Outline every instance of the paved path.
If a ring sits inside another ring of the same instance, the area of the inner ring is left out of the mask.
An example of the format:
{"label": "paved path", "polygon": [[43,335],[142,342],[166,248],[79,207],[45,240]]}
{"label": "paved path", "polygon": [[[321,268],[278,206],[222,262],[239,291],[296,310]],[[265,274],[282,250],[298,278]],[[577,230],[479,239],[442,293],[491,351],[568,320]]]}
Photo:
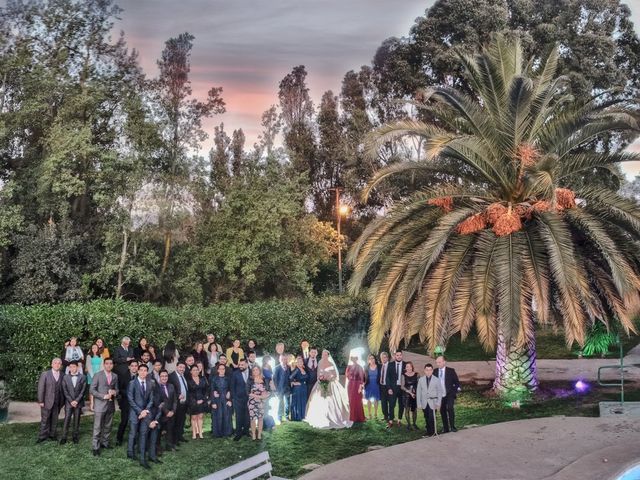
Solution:
{"label": "paved path", "polygon": [[[548,381],[576,381],[580,379],[591,382],[596,382],[598,368],[602,366],[619,364],[619,360],[615,358],[598,359],[569,359],[553,360],[541,359],[537,361],[538,377],[541,382]],[[455,362],[448,362],[450,367],[454,367],[462,383],[491,383],[495,376],[495,361],[465,361]],[[625,369],[625,378],[631,381],[640,382],[640,344],[628,352],[624,359],[624,364],[630,367]],[[412,361],[420,373],[425,363],[431,363],[435,365],[435,360],[428,356],[405,351],[402,357],[407,361]],[[603,379],[619,379],[619,372],[613,369],[603,372]]]}
{"label": "paved path", "polygon": [[458,432],[401,444],[351,457],[320,468],[303,476],[300,480],[368,480],[372,478],[400,478],[404,480],[471,480],[542,480],[611,479],[628,467],[640,461],[640,448],[637,443],[640,436],[640,421],[618,418],[550,417],[538,419],[509,422],[462,430]]}

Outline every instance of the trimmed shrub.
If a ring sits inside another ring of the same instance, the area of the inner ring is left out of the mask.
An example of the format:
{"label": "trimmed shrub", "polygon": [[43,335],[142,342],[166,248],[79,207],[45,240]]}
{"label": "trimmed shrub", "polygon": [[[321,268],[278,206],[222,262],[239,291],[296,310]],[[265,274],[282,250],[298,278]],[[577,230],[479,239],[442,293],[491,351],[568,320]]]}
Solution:
{"label": "trimmed shrub", "polygon": [[206,307],[188,306],[177,308],[156,306],[149,304],[110,300],[101,300],[85,303],[28,306],[0,305],[0,373],[8,380],[14,399],[34,400],[36,392],[36,384],[40,372],[48,367],[52,358],[61,355],[64,341],[71,336],[77,336],[83,349],[87,350],[96,338],[103,338],[112,353],[125,335],[131,337],[133,345],[143,335],[160,350],[169,339],[174,339],[181,352],[190,351],[195,340],[204,340],[206,333],[214,333],[225,349],[233,338],[239,338],[244,343],[251,337],[266,351],[272,352],[276,343],[282,340],[290,353],[296,353],[301,341],[305,339],[322,349],[327,348],[332,352],[336,361],[342,364],[346,362],[347,349],[362,338],[368,328],[369,312],[366,301],[349,297],[325,296],[298,300],[281,300],[248,304],[226,303]]}

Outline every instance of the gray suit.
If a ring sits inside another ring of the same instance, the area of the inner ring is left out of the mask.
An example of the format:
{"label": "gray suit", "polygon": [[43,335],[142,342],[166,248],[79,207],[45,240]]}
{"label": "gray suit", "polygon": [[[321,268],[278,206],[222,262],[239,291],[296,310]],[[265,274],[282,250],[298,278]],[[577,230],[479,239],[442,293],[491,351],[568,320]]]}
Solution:
{"label": "gray suit", "polygon": [[51,368],[41,374],[38,384],[38,390],[37,394],[38,402],[45,405],[41,409],[41,421],[39,435],[39,439],[42,440],[49,438],[55,438],[57,431],[57,423],[59,412],[63,404],[63,397],[62,386],[63,374],[60,370],[57,382]]}
{"label": "gray suit", "polygon": [[111,372],[111,382],[107,382],[107,376],[106,371],[102,370],[93,377],[90,392],[94,399],[94,415],[93,438],[93,449],[97,450],[102,446],[109,446],[109,438],[111,431],[113,417],[115,410],[115,396],[108,400],[103,399],[110,389],[118,392],[118,379],[115,373]]}
{"label": "gray suit", "polygon": [[431,435],[435,433],[435,412],[440,406],[445,392],[438,378],[432,375],[427,383],[427,377],[423,376],[419,379],[416,393],[417,407],[423,410],[427,429],[427,434]]}
{"label": "gray suit", "polygon": [[[77,440],[79,432],[80,417],[82,412],[82,408],[84,404],[84,395],[86,388],[86,377],[82,373],[78,373],[75,388],[73,385],[73,376],[70,374],[64,376],[62,380],[62,386],[65,402],[65,418],[62,438],[66,440],[70,424],[73,420],[73,427],[72,436],[74,440]],[[77,402],[77,406],[73,407],[70,403],[73,401]]]}

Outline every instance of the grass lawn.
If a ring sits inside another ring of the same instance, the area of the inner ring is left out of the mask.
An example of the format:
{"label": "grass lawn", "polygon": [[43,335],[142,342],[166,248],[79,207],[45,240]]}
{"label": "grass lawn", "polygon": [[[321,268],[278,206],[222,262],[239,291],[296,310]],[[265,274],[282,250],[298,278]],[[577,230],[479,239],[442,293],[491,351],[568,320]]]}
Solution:
{"label": "grass lawn", "polygon": [[[288,478],[295,478],[303,474],[302,466],[311,463],[325,464],[366,451],[369,446],[376,445],[388,446],[420,438],[422,432],[409,432],[403,427],[387,431],[380,422],[371,421],[351,429],[335,431],[317,431],[301,423],[288,423],[280,426],[272,433],[267,433],[262,443],[255,443],[247,439],[237,442],[208,438],[189,442],[178,451],[163,454],[163,465],[153,465],[150,473],[142,470],[138,463],[127,459],[125,447],[105,451],[97,458],[92,456],[90,441],[91,419],[83,419],[80,444],[60,446],[53,442],[35,445],[38,424],[22,424],[0,425],[0,477],[4,480],[66,480],[74,478],[108,479],[112,480],[163,479],[189,480],[199,478],[264,450],[269,450],[275,469],[274,474]],[[561,399],[555,398],[524,406],[518,410],[506,407],[498,400],[485,397],[480,389],[466,389],[459,397],[456,410],[458,427],[474,424],[481,425],[513,420],[554,415],[597,416],[597,402],[604,399],[617,400],[615,389],[601,389],[579,396],[573,394]],[[627,400],[640,400],[640,391],[628,390]],[[553,388],[570,389],[570,384],[555,384]],[[424,428],[424,420],[419,417],[419,425]]]}
{"label": "grass lawn", "polygon": [[[575,343],[571,349],[567,348],[562,332],[556,333],[547,328],[538,328],[536,334],[537,359],[577,359],[580,348]],[[495,352],[488,353],[484,350],[475,332],[473,330],[463,343],[458,333],[450,339],[445,352],[448,360],[456,361],[495,360]],[[624,355],[640,342],[640,338],[633,334],[629,337],[622,336]],[[412,352],[422,354],[427,353],[424,345],[420,344],[418,337],[413,338],[407,349]],[[609,351],[608,358],[615,358],[619,356],[618,346],[612,346]]]}

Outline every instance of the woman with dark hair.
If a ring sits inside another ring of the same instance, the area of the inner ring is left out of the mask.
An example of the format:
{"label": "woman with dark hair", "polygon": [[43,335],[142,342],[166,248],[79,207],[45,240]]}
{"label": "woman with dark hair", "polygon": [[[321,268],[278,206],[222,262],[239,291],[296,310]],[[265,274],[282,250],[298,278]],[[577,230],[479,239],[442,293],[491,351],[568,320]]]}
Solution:
{"label": "woman with dark hair", "polygon": [[190,370],[190,377],[187,379],[188,391],[189,412],[191,417],[192,439],[203,438],[203,414],[209,410],[208,401],[209,396],[207,380],[201,376],[198,366],[194,364]]}
{"label": "woman with dark hair", "polygon": [[363,407],[363,396],[365,377],[364,369],[359,365],[358,361],[359,359],[357,354],[350,356],[351,364],[347,366],[345,374],[348,382],[347,385],[347,389],[349,401],[350,417],[350,421],[354,422],[365,422],[366,420]]}
{"label": "woman with dark hair", "polygon": [[145,337],[141,337],[138,343],[137,347],[134,348],[134,356],[137,360],[141,359],[143,353],[147,351],[148,347],[148,342],[146,338]]}
{"label": "woman with dark hair", "polygon": [[413,363],[409,360],[405,365],[405,370],[402,376],[401,383],[401,389],[404,393],[403,397],[405,411],[405,415],[407,422],[407,429],[411,431],[412,427],[417,430],[418,428],[416,423],[417,419],[417,405],[416,394],[419,375],[415,372]]}
{"label": "woman with dark hair", "polygon": [[158,359],[157,356],[158,356],[155,345],[149,344],[147,346],[147,351],[149,354],[151,363],[153,363]]}
{"label": "woman with dark hair", "polygon": [[107,358],[110,358],[111,355],[102,338],[97,338],[95,342],[95,343],[98,347],[100,356],[102,357],[103,361]]}
{"label": "woman with dark hair", "polygon": [[255,352],[257,356],[261,356],[263,352],[261,348],[257,345],[257,342],[253,339],[249,339],[247,343],[247,352],[251,351]]}
{"label": "woman with dark hair", "polygon": [[[86,381],[87,385],[91,385],[93,377],[100,371],[103,369],[103,359],[100,354],[98,345],[94,343],[87,354],[86,369]],[[89,409],[93,412],[93,396],[89,393]]]}
{"label": "woman with dark hair", "polygon": [[[378,406],[380,399],[380,388],[378,379],[380,372],[380,367],[374,355],[370,354],[367,361],[367,366],[365,370],[365,388],[364,397],[367,403],[368,419],[377,419],[378,415]],[[372,405],[373,407],[374,415],[372,415]]]}
{"label": "woman with dark hair", "polygon": [[179,359],[179,352],[175,344],[174,340],[169,340],[163,350],[162,355],[164,363],[164,367],[170,374],[174,372],[176,368],[177,363]]}
{"label": "woman with dark hair", "polygon": [[233,431],[232,424],[232,406],[230,386],[230,381],[226,373],[227,368],[222,364],[218,364],[212,373],[210,384],[211,392],[210,398],[212,411],[212,435],[215,437],[227,437],[231,435]]}
{"label": "woman with dark hair", "polygon": [[308,388],[307,387],[309,376],[302,356],[298,356],[296,359],[296,367],[289,377],[291,388],[291,404],[290,408],[292,421],[303,421],[306,413]]}

